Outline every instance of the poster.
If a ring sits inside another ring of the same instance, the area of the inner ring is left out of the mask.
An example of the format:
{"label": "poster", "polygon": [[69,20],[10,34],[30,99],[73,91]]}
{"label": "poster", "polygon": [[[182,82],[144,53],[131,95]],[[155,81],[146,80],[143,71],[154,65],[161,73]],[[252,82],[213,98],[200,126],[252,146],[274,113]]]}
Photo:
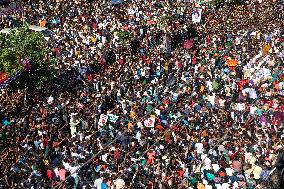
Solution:
{"label": "poster", "polygon": [[98,124],[101,126],[104,126],[107,122],[107,115],[101,114],[100,117]]}
{"label": "poster", "polygon": [[192,13],[192,22],[195,23],[200,23],[202,14],[202,9],[194,9]]}
{"label": "poster", "polygon": [[113,114],[107,114],[108,121],[111,121],[109,122],[115,123],[119,117],[120,116],[117,116]]}
{"label": "poster", "polygon": [[144,121],[144,126],[146,127],[153,128],[155,124],[155,118],[148,118],[148,119]]}

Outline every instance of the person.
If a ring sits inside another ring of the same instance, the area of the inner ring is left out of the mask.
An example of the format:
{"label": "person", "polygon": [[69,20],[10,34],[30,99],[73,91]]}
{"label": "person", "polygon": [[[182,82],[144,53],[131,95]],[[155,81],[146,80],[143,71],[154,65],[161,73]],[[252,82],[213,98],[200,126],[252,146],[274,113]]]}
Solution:
{"label": "person", "polygon": [[94,187],[97,189],[102,189],[104,187],[103,184],[103,179],[101,177],[97,178],[94,182]]}
{"label": "person", "polygon": [[[51,36],[47,43],[49,47],[48,58],[56,58],[58,71],[55,80],[45,85],[43,90],[14,90],[9,87],[0,91],[0,134],[1,162],[0,183],[2,188],[32,187],[45,188],[61,186],[68,188],[207,188],[249,187],[247,182],[254,186],[267,184],[261,174],[266,169],[264,165],[275,165],[278,151],[283,148],[283,140],[279,139],[284,135],[283,120],[284,102],[279,96],[283,73],[281,54],[283,49],[281,29],[281,3],[270,0],[260,3],[256,1],[247,1],[243,4],[224,5],[218,8],[207,2],[200,5],[202,19],[199,24],[192,24],[192,10],[197,8],[194,3],[179,1],[131,1],[112,6],[109,2],[93,1],[25,1],[19,6],[26,15],[15,12],[1,16],[0,28],[11,27],[25,19],[27,23],[37,25],[44,18],[45,26],[52,31]],[[183,43],[187,39],[194,44],[188,49],[183,48]],[[236,64],[230,69],[227,63],[231,58]],[[261,48],[267,43],[268,47]]]}

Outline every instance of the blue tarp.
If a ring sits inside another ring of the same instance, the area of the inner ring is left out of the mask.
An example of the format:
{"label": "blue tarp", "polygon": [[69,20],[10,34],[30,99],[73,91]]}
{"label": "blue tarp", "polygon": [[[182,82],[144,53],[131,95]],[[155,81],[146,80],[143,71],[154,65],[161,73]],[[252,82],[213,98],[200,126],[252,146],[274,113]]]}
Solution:
{"label": "blue tarp", "polygon": [[112,4],[121,4],[122,2],[122,0],[111,0]]}

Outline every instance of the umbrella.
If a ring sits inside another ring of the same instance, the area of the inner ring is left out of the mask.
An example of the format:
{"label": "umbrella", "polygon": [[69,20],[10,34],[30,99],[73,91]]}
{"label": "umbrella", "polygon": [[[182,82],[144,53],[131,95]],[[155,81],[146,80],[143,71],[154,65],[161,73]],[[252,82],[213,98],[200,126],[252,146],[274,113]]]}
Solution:
{"label": "umbrella", "polygon": [[194,45],[194,41],[192,40],[185,40],[183,43],[183,48],[187,49],[191,49]]}
{"label": "umbrella", "polygon": [[149,25],[153,25],[157,23],[153,20],[151,20],[146,23]]}
{"label": "umbrella", "polygon": [[238,63],[237,62],[235,59],[227,59],[227,64],[229,67],[233,67],[237,66]]}
{"label": "umbrella", "polygon": [[197,111],[200,111],[202,107],[200,105],[197,105],[197,107],[196,105],[194,109]]}
{"label": "umbrella", "polygon": [[122,0],[112,0],[111,3],[117,5],[122,3]]}
{"label": "umbrella", "polygon": [[224,56],[223,59],[226,60],[228,59],[228,56]]}
{"label": "umbrella", "polygon": [[162,120],[161,123],[163,126],[167,126],[168,125],[168,121],[166,120]]}

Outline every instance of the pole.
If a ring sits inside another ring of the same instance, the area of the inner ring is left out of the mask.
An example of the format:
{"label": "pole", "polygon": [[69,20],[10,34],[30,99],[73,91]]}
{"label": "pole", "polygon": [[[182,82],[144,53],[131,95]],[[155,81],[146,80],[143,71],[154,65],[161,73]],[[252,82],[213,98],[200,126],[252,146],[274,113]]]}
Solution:
{"label": "pole", "polygon": [[26,94],[27,88],[26,87],[26,83],[25,86],[25,90],[24,103],[24,109],[26,106],[26,96],[27,98]]}
{"label": "pole", "polygon": [[22,5],[23,1],[22,3],[22,0],[20,0],[20,4],[22,4],[20,6],[22,14],[22,25],[24,25],[24,21],[25,11],[24,7]]}

